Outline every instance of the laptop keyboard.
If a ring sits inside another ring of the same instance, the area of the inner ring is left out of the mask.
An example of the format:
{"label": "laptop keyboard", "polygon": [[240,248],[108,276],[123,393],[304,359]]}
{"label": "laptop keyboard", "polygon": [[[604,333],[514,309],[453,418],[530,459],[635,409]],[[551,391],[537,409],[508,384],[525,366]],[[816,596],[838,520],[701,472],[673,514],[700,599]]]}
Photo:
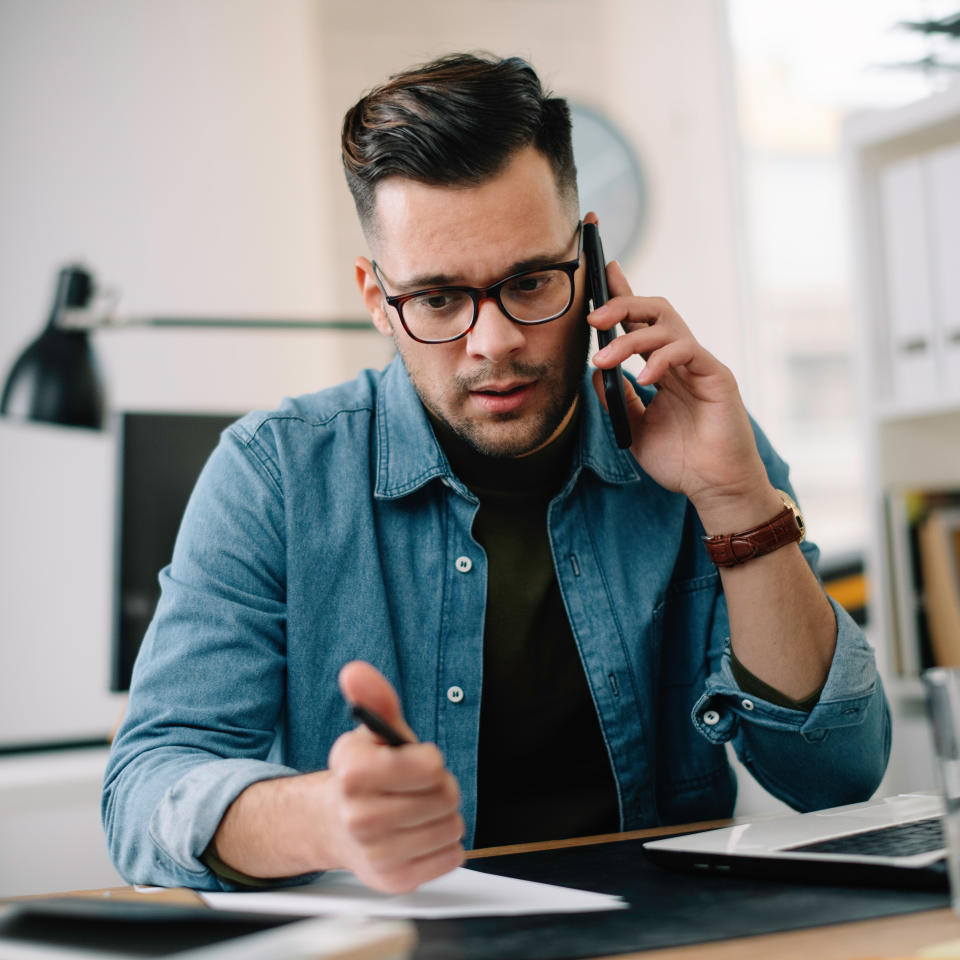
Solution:
{"label": "laptop keyboard", "polygon": [[945,849],[940,817],[886,827],[795,847],[785,848],[793,851],[893,857],[903,857]]}

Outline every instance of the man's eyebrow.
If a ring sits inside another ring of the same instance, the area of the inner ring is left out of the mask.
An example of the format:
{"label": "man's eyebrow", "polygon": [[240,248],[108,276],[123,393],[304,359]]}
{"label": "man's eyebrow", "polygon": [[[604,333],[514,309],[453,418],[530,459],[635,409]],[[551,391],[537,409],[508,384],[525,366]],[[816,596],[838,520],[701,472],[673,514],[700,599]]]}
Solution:
{"label": "man's eyebrow", "polygon": [[[402,294],[404,293],[444,286],[471,286],[464,282],[462,278],[454,275],[438,273],[417,275],[402,282],[392,281],[392,285]],[[498,279],[503,279],[524,271],[563,262],[563,258],[568,248],[565,247],[562,251],[532,256],[508,265],[500,275]]]}

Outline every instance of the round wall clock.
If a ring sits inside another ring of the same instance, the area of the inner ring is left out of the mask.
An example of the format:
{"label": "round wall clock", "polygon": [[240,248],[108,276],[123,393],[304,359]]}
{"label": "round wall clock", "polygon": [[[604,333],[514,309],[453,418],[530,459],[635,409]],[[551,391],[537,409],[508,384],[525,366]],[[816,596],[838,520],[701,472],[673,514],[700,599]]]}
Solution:
{"label": "round wall clock", "polygon": [[639,244],[646,225],[649,199],[645,176],[638,156],[625,136],[610,119],[595,109],[570,102],[573,145],[577,168],[581,212],[595,211],[599,217],[605,257],[622,261],[635,251]]}

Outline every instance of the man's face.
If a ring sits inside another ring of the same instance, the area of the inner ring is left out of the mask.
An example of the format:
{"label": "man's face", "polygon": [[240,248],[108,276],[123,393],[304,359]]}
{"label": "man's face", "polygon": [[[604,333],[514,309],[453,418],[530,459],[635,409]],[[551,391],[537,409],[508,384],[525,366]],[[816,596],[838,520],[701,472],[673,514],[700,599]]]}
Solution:
{"label": "man's face", "polygon": [[[393,336],[415,388],[426,407],[481,452],[493,456],[521,456],[539,449],[561,430],[571,415],[586,363],[590,331],[584,320],[583,267],[577,269],[575,301],[565,315],[542,325],[520,326],[506,317],[493,299],[481,302],[476,324],[466,336],[450,343],[424,344],[413,340],[403,328],[395,309],[386,305],[374,279],[369,259],[357,260],[357,277],[368,311],[380,332]],[[375,257],[389,295],[398,295],[437,285],[489,286],[532,261],[545,265],[574,259],[577,251],[576,220],[560,196],[548,160],[532,146],[517,152],[502,174],[479,186],[457,187],[430,186],[394,176],[377,187]]]}

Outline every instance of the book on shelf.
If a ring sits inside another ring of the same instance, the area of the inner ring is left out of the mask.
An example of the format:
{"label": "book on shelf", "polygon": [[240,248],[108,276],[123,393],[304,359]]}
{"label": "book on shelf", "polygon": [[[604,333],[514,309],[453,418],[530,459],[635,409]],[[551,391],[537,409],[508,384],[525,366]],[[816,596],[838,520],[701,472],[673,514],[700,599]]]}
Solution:
{"label": "book on shelf", "polygon": [[960,667],[960,507],[937,507],[929,511],[919,528],[919,542],[923,587],[923,600],[934,661],[941,666]]}
{"label": "book on shelf", "polygon": [[960,514],[960,489],[934,490],[893,488],[887,491],[887,536],[894,647],[898,672],[904,676],[915,676],[930,666],[960,666]]}

